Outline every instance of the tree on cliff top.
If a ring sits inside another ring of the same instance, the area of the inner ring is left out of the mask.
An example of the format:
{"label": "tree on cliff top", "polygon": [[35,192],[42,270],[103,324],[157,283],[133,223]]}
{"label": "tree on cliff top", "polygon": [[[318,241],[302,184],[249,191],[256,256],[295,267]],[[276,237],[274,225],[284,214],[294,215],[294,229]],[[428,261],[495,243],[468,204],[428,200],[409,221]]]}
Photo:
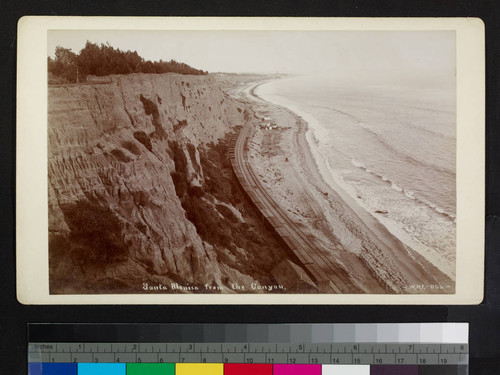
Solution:
{"label": "tree on cliff top", "polygon": [[173,73],[199,75],[208,74],[205,71],[196,69],[186,64],[171,60],[167,62],[161,60],[153,62],[140,57],[136,51],[122,51],[113,47],[108,43],[99,45],[87,41],[85,46],[77,55],[69,49],[57,46],[54,59],[48,58],[49,81],[58,82],[76,82],[77,78],[77,71],[81,82],[89,75],[102,76],[113,74],[147,73]]}
{"label": "tree on cliff top", "polygon": [[77,78],[77,55],[69,49],[57,46],[55,52],[55,58],[53,61],[49,56],[48,61],[48,71],[54,76],[62,78],[62,81],[76,82]]}

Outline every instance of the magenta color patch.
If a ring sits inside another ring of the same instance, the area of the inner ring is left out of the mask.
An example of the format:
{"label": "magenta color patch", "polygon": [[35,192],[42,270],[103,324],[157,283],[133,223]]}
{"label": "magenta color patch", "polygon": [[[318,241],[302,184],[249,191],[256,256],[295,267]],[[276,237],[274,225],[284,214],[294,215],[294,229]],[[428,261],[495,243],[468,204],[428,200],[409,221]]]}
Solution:
{"label": "magenta color patch", "polygon": [[273,367],[273,375],[321,375],[321,365],[294,364],[274,364]]}

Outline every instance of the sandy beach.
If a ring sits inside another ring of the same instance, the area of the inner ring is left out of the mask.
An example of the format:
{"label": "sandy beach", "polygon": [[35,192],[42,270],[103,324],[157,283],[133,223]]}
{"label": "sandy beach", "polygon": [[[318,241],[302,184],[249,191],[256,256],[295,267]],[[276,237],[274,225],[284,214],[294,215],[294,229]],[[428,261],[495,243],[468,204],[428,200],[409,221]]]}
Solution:
{"label": "sandy beach", "polygon": [[[341,188],[325,182],[319,170],[307,140],[308,124],[299,116],[287,108],[275,104],[258,97],[255,90],[261,83],[252,85],[239,93],[252,104],[255,112],[254,121],[255,131],[252,138],[248,143],[249,161],[269,193],[295,223],[299,224],[303,231],[325,254],[349,274],[349,281],[363,293],[454,293],[454,282],[422,256],[389,232],[386,227]],[[275,126],[270,129],[262,126],[267,123]]]}

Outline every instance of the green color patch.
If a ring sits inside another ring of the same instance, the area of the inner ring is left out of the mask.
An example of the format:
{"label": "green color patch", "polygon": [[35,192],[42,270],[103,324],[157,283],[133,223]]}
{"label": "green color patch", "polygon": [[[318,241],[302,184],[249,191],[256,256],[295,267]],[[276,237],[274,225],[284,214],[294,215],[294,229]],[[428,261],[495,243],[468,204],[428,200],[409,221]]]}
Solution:
{"label": "green color patch", "polygon": [[171,363],[127,363],[127,369],[126,374],[129,375],[175,375],[175,364]]}

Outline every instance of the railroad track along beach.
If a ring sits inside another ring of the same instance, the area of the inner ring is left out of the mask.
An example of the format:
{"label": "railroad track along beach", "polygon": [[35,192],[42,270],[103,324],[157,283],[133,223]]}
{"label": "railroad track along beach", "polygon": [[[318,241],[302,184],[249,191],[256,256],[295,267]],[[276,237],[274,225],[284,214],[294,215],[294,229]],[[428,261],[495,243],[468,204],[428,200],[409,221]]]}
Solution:
{"label": "railroad track along beach", "polygon": [[323,180],[310,150],[306,135],[308,123],[289,108],[271,102],[255,94],[260,82],[246,88],[237,93],[241,100],[250,105],[252,109],[238,135],[234,136],[230,154],[231,165],[238,180],[250,201],[259,211],[280,242],[290,252],[290,259],[304,271],[315,284],[319,293],[346,294],[371,293],[415,293],[411,286],[438,281],[433,275],[439,275],[428,262],[394,236],[375,218],[338,187],[332,187]]}
{"label": "railroad track along beach", "polygon": [[236,176],[248,197],[261,213],[263,217],[293,254],[294,259],[315,282],[321,292],[330,293],[341,293],[346,294],[363,292],[351,283],[345,270],[331,260],[286,213],[274,200],[258,177],[247,159],[247,142],[251,139],[254,128],[251,122],[247,121],[236,140],[234,146],[230,151],[231,163]]}

